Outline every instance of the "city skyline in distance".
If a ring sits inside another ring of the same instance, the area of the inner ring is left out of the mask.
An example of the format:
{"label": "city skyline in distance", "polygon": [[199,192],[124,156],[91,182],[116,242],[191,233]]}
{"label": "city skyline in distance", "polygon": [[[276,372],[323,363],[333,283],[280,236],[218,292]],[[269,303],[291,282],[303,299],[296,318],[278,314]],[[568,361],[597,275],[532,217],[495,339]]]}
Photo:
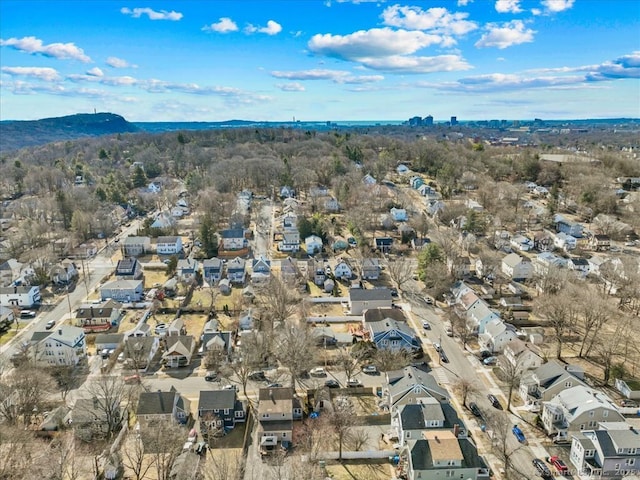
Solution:
{"label": "city skyline in distance", "polygon": [[79,112],[112,111],[133,122],[242,120],[280,122],[295,118],[305,121],[405,120],[414,115],[432,115],[437,123],[455,115],[461,121],[497,119],[583,119],[640,117],[640,6],[639,2],[592,0],[481,0],[395,2],[358,0],[232,2],[228,1],[118,2],[97,0],[89,3],[68,1],[5,0],[0,5],[3,26],[0,41],[0,120],[28,120],[69,115]]}

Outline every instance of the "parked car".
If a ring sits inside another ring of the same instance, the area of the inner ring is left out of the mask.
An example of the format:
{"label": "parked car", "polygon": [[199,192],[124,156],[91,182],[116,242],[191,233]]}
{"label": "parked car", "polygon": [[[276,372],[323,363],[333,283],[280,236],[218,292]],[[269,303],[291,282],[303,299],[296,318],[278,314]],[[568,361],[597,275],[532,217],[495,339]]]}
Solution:
{"label": "parked car", "polygon": [[362,368],[363,373],[373,375],[375,375],[379,373],[377,367],[374,365],[367,365]]}
{"label": "parked car", "polygon": [[132,375],[124,377],[124,383],[127,384],[135,384],[140,383],[140,375],[136,374],[135,374],[133,375]]}
{"label": "parked car", "polygon": [[494,408],[501,410],[503,409],[503,408],[498,399],[492,394],[488,394],[487,397],[490,402]]}
{"label": "parked car", "polygon": [[238,387],[235,385],[231,384],[227,384],[222,387],[223,390],[234,390],[238,391]]}
{"label": "parked car", "polygon": [[433,346],[436,351],[436,352],[440,352],[441,350],[441,345],[438,343],[434,343]]}
{"label": "parked car", "polygon": [[267,383],[267,388],[278,388],[284,386],[280,383],[269,383],[268,385]]}
{"label": "parked car", "polygon": [[427,330],[431,330],[431,326],[427,321],[423,321],[422,324],[423,329]]}
{"label": "parked car", "polygon": [[353,388],[362,387],[363,385],[361,381],[356,379],[352,379],[347,381],[347,387]]}
{"label": "parked car", "polygon": [[318,377],[325,376],[327,375],[325,369],[322,367],[314,367],[316,368],[312,368],[309,372],[309,375]]}
{"label": "parked car", "polygon": [[255,381],[265,381],[266,377],[264,371],[253,371],[255,372],[250,372],[248,376],[249,379]]}
{"label": "parked car", "polygon": [[206,381],[210,382],[219,380],[217,373],[213,371],[207,371],[205,377],[205,381]]}
{"label": "parked car", "polygon": [[488,350],[483,350],[481,351],[480,351],[479,355],[481,359],[485,359],[494,355]]}
{"label": "parked car", "polygon": [[488,357],[483,360],[483,364],[487,366],[495,365],[496,364],[498,359],[494,356],[489,356],[491,357]]}
{"label": "parked car", "polygon": [[526,438],[524,434],[520,428],[516,425],[514,425],[512,429],[512,432],[517,439],[519,443],[526,443]]}
{"label": "parked car", "polygon": [[47,322],[45,326],[45,329],[48,330],[52,329],[56,324],[55,320],[51,320]]}
{"label": "parked car", "polygon": [[195,449],[195,453],[198,455],[202,455],[205,453],[208,446],[206,442],[199,442],[196,447]]}
{"label": "parked car", "polygon": [[340,388],[339,382],[335,380],[331,379],[329,380],[327,380],[324,385],[329,388]]}
{"label": "parked car", "polygon": [[390,292],[393,298],[394,297],[398,297],[398,290],[396,288],[392,288],[391,287]]}
{"label": "parked car", "polygon": [[431,297],[425,296],[424,298],[424,302],[428,305],[433,305],[433,299]]}
{"label": "parked car", "polygon": [[480,410],[478,406],[475,402],[471,402],[469,405],[469,409],[472,413],[473,415],[477,417],[481,417],[482,415]]}
{"label": "parked car", "polygon": [[557,456],[553,456],[549,458],[549,463],[553,465],[557,472],[561,474],[566,474],[569,470],[567,465]]}
{"label": "parked car", "polygon": [[532,462],[533,466],[537,469],[539,473],[542,478],[551,478],[552,474],[548,467],[547,467],[543,461],[537,458],[534,458]]}
{"label": "parked car", "polygon": [[451,326],[447,326],[446,329],[446,335],[453,338],[454,334],[453,330]]}
{"label": "parked car", "polygon": [[443,349],[441,348],[439,352],[440,360],[444,363],[448,363],[449,361],[447,356]]}
{"label": "parked car", "polygon": [[32,318],[36,316],[36,312],[31,310],[21,310],[20,313],[20,317],[23,318]]}
{"label": "parked car", "polygon": [[624,399],[620,402],[620,406],[625,407],[634,408],[638,407],[638,403],[632,400],[628,399]]}

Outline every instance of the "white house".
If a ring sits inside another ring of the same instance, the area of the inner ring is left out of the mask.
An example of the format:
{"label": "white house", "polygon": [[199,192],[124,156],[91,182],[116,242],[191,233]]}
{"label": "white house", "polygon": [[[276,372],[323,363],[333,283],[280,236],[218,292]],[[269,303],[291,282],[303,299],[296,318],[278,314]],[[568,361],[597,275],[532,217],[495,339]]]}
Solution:
{"label": "white house", "polygon": [[141,300],[143,296],[143,280],[117,280],[106,283],[100,287],[100,294],[102,300],[112,299],[124,303],[137,302]]}
{"label": "white house", "polygon": [[590,270],[589,262],[586,258],[578,257],[574,257],[568,260],[568,269],[573,271],[580,277],[586,277]]}
{"label": "white house", "polygon": [[408,217],[406,209],[400,208],[395,208],[395,207],[390,209],[390,214],[392,219],[397,222],[406,221],[408,220]]}
{"label": "white house", "polygon": [[77,365],[80,360],[86,356],[86,348],[85,333],[83,329],[78,327],[66,325],[61,325],[53,330],[37,331],[33,333],[30,342],[31,346],[30,351],[38,365],[49,366],[72,366]]}
{"label": "white house", "polygon": [[566,251],[575,249],[577,245],[577,239],[569,234],[562,232],[555,234],[554,242],[554,246],[557,248],[562,249]]}
{"label": "white house", "polygon": [[487,323],[484,333],[479,334],[478,339],[479,344],[491,352],[502,352],[507,344],[511,341],[517,338],[516,333],[498,318]]}
{"label": "white house", "polygon": [[351,279],[353,276],[353,269],[349,263],[345,259],[341,259],[335,267],[334,272],[334,277],[341,279]]}
{"label": "white house", "polygon": [[222,245],[224,250],[240,250],[244,248],[245,244],[244,230],[241,228],[236,228],[234,229],[226,229],[221,232],[222,241]]}
{"label": "white house", "polygon": [[298,252],[300,248],[300,237],[298,231],[293,230],[283,232],[282,239],[278,245],[278,250],[284,252]]}
{"label": "white house", "polygon": [[521,280],[530,278],[533,274],[533,265],[529,260],[515,253],[507,254],[502,260],[501,269],[506,276],[514,280]]}
{"label": "white house", "polygon": [[523,251],[528,251],[533,249],[534,245],[532,240],[525,236],[521,235],[516,235],[510,239],[510,243],[511,247],[518,250]]}
{"label": "white house", "polygon": [[40,303],[41,298],[39,286],[13,286],[9,287],[0,287],[0,306],[11,307],[32,307],[35,305]]}
{"label": "white house", "polygon": [[305,238],[305,246],[307,254],[311,255],[322,252],[323,243],[321,237],[314,235]]}
{"label": "white house", "polygon": [[157,238],[157,255],[173,255],[182,252],[183,248],[182,244],[182,240],[180,236],[162,236]]}
{"label": "white house", "polygon": [[517,338],[507,343],[503,351],[503,358],[519,371],[522,372],[526,370],[536,369],[542,365],[543,359],[537,350],[537,348]]}

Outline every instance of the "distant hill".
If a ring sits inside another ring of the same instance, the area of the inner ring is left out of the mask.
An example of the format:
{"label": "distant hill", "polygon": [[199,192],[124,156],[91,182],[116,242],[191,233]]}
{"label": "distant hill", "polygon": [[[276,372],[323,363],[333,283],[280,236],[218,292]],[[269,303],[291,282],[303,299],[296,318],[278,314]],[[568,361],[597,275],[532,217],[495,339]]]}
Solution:
{"label": "distant hill", "polygon": [[138,127],[128,122],[121,116],[111,113],[97,113],[93,114],[78,114],[61,117],[48,118],[32,121],[0,121],[0,151],[8,151],[30,146],[35,146],[53,142],[120,133],[141,131]]}

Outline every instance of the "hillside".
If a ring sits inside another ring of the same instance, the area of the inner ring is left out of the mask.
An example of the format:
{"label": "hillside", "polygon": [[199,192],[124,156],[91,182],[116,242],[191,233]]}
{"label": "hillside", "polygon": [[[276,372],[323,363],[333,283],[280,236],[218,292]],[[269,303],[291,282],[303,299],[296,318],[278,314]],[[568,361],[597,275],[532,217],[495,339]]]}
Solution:
{"label": "hillside", "polygon": [[138,127],[128,122],[121,116],[111,113],[98,113],[94,114],[78,114],[61,117],[48,118],[32,121],[6,121],[0,122],[0,151],[8,151],[30,146],[35,146],[53,142],[77,139],[83,137],[89,137],[139,131]]}

